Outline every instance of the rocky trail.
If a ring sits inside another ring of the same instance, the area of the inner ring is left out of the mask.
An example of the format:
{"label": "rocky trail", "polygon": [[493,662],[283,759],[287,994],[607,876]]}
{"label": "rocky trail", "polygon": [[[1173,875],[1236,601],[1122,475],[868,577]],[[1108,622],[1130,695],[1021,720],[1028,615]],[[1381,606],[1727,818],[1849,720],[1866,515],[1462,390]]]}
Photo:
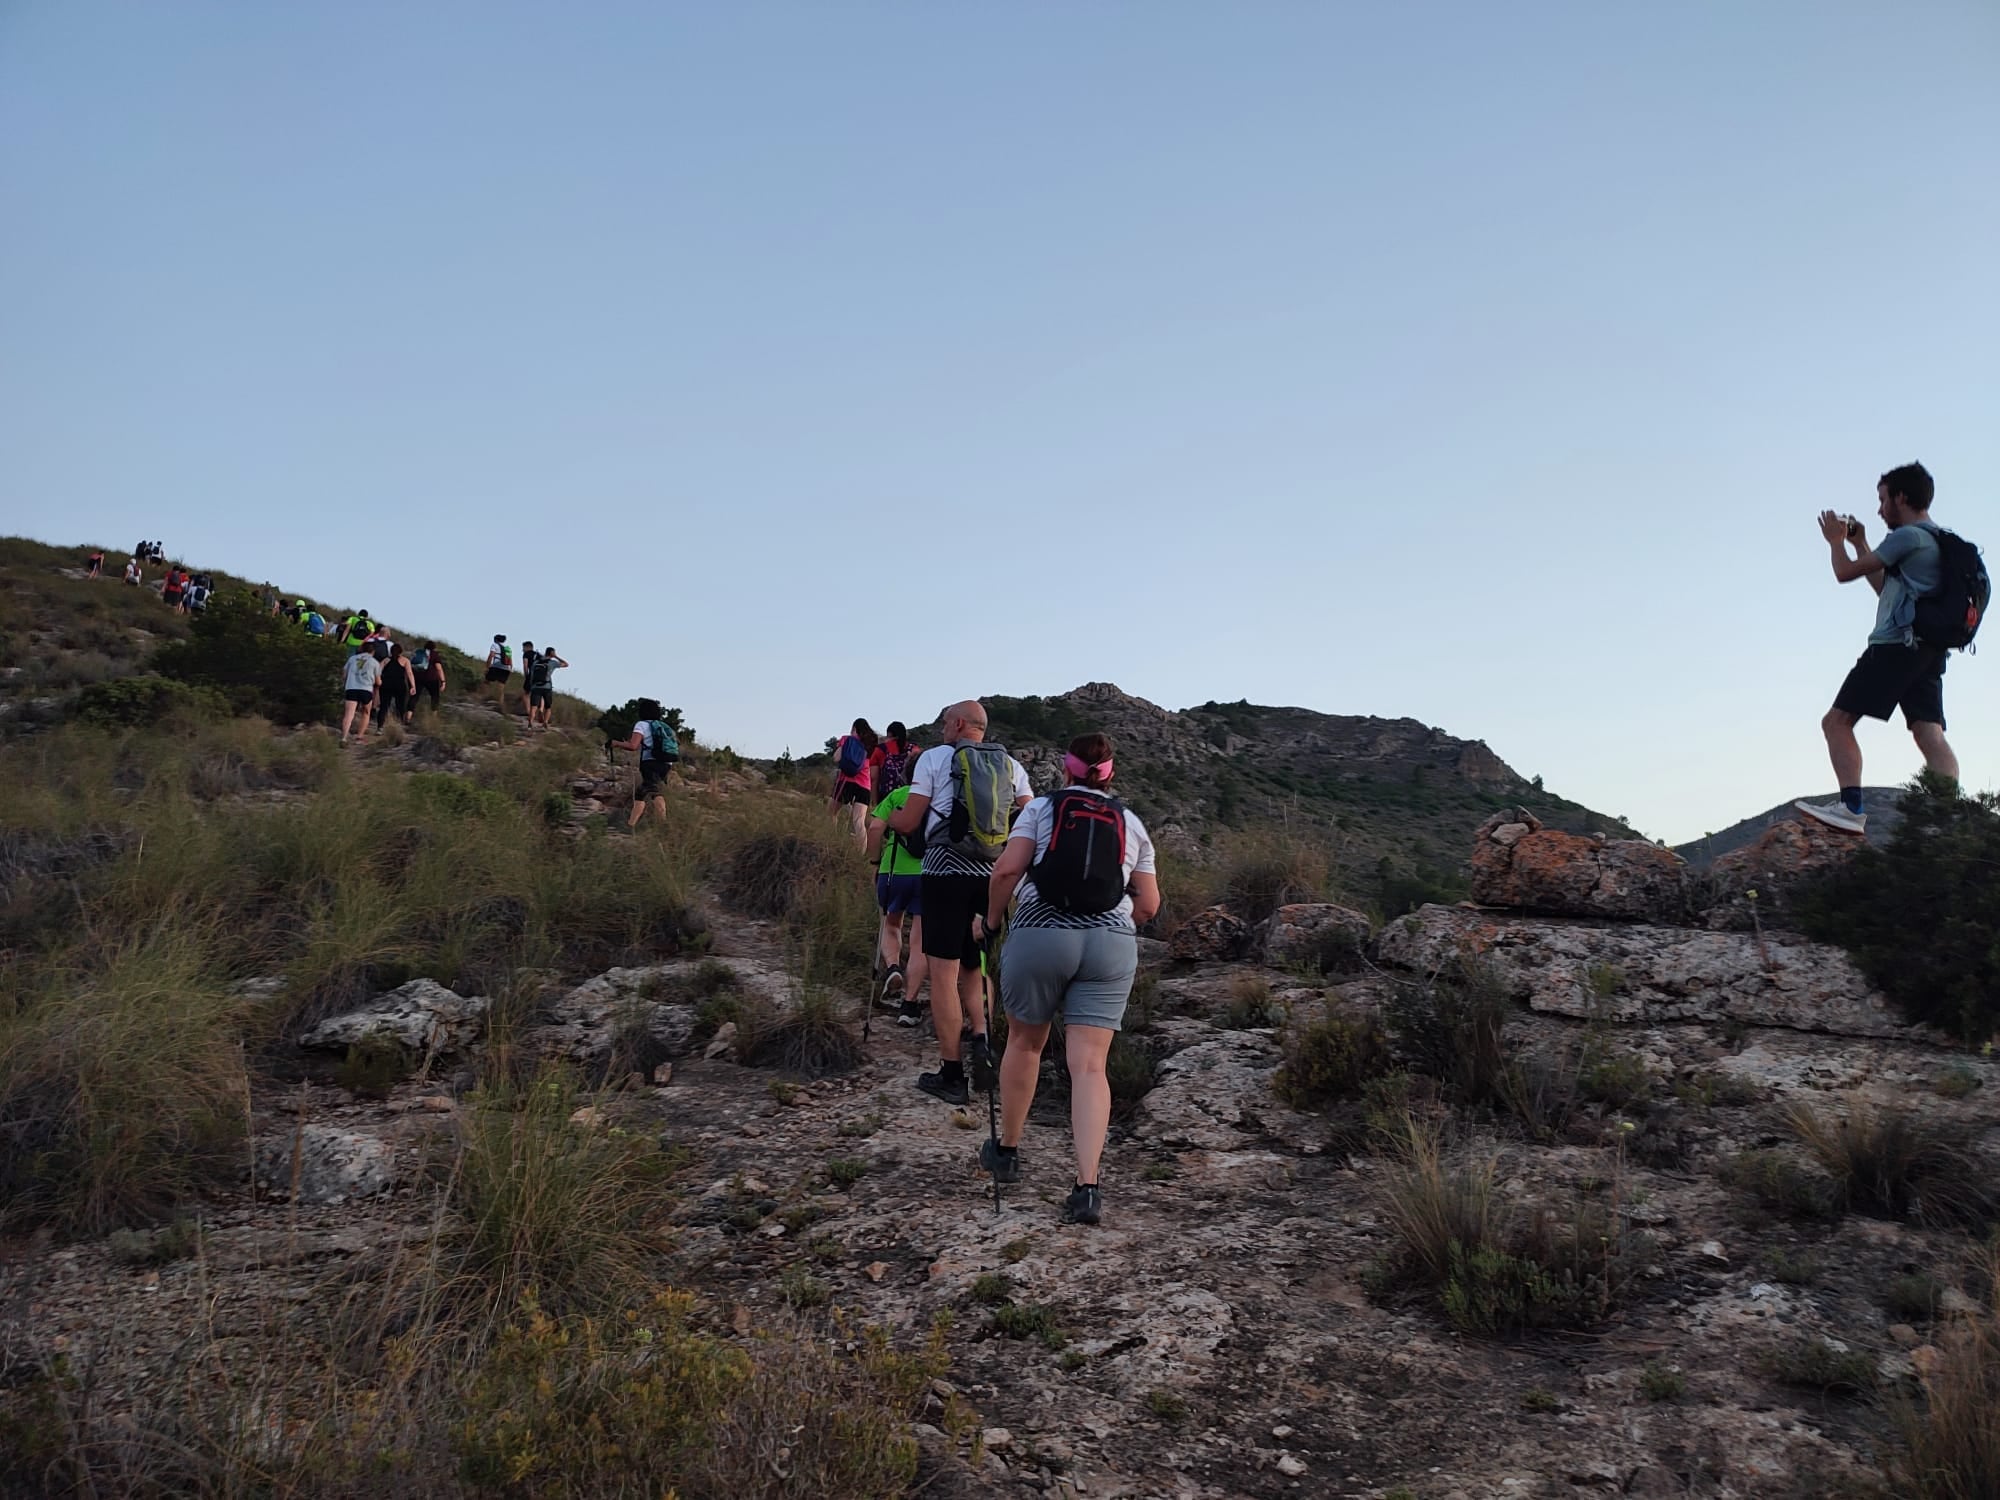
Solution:
{"label": "rocky trail", "polygon": [[[1158,1061],[1156,1086],[1112,1127],[1101,1227],[1063,1225],[1057,1208],[1072,1176],[1063,1107],[1040,1104],[1024,1145],[1024,1180],[995,1199],[975,1157],[987,1125],[984,1099],[956,1112],[911,1086],[935,1044],[878,1013],[862,1065],[838,1078],[797,1082],[735,1061],[726,1032],[698,1042],[695,1006],[672,997],[704,961],[727,965],[741,987],[783,1003],[792,990],[773,930],[717,912],[712,959],[613,971],[553,999],[533,1037],[540,1050],[592,1062],[636,1008],[671,1063],[659,1079],[602,1095],[576,1126],[651,1132],[689,1157],[663,1235],[673,1273],[741,1336],[797,1318],[879,1324],[910,1338],[949,1314],[953,1390],[977,1412],[977,1442],[923,1422],[926,1494],[1224,1497],[1770,1497],[1826,1495],[1873,1470],[1886,1427],[1879,1407],[1774,1382],[1766,1356],[1789,1341],[1817,1336],[1865,1353],[1892,1387],[1923,1364],[1928,1334],[1883,1307],[1882,1288],[1901,1273],[1950,1267],[1964,1237],[1859,1215],[1812,1225],[1766,1217],[1714,1174],[1731,1153],[1781,1144],[1784,1102],[1902,1104],[1989,1138],[2000,1118],[1994,1067],[1890,1020],[1831,952],[1783,935],[1786,964],[1730,950],[1702,969],[1670,961],[1675,945],[1762,942],[1764,934],[1711,929],[1680,894],[1622,898],[1603,843],[1568,851],[1592,867],[1578,900],[1528,890],[1525,855],[1502,861],[1509,911],[1430,907],[1390,927],[1360,973],[1324,981],[1250,957],[1151,959],[1152,993],[1134,1035]],[[1509,1205],[1596,1203],[1652,1236],[1657,1253],[1636,1294],[1592,1331],[1495,1341],[1465,1338],[1414,1298],[1368,1295],[1366,1269],[1394,1247],[1380,1192],[1385,1164],[1346,1116],[1289,1110],[1272,1095],[1279,1036],[1221,1024],[1246,981],[1297,1007],[1371,1004],[1401,966],[1421,972],[1445,934],[1488,948],[1518,983],[1514,1046],[1555,1050],[1597,1037],[1634,1056],[1662,1099],[1654,1151],[1485,1133]],[[419,981],[317,1041],[329,1048],[365,1031],[423,1039],[436,1064],[373,1102],[312,1078],[252,1100],[256,1148],[239,1191],[208,1204],[198,1255],[154,1267],[120,1264],[110,1243],[14,1246],[0,1270],[0,1304],[15,1350],[68,1354],[114,1406],[168,1371],[280,1361],[299,1317],[348,1293],[360,1270],[429,1235],[437,1209],[434,1174],[462,1110],[451,1062],[477,1035],[478,1002]],[[1671,1397],[1649,1400],[1648,1367],[1681,1377]],[[1246,935],[1218,919],[1206,929],[1240,952]],[[1773,1270],[1803,1257],[1820,1269],[1806,1281]],[[1324,920],[1326,912],[1290,909],[1274,927]]]}

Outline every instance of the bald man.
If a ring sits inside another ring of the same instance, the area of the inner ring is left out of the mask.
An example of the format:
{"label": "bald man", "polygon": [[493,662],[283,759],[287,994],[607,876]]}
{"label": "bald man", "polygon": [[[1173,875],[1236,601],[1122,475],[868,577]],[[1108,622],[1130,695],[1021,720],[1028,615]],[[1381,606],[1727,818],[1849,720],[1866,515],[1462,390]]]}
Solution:
{"label": "bald man", "polygon": [[999,779],[1015,817],[1031,798],[1032,788],[1025,770],[1000,746],[986,744],[987,714],[980,702],[970,699],[945,709],[938,720],[943,743],[923,753],[913,765],[909,800],[886,820],[898,834],[925,830],[921,894],[924,913],[923,951],[929,965],[932,1007],[941,1056],[939,1071],[920,1074],[916,1087],[949,1103],[964,1104],[970,1099],[960,1037],[967,1013],[974,1033],[969,1059],[973,1086],[986,1089],[998,1076],[987,1035],[988,1018],[982,1005],[974,917],[984,915],[993,860],[950,840],[948,827],[960,791],[961,755],[980,777]]}

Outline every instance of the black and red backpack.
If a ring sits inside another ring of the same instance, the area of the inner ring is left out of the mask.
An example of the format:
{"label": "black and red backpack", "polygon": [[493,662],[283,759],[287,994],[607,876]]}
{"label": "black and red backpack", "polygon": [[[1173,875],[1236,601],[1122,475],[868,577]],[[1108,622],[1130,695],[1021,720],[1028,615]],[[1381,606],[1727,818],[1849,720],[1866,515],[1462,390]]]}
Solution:
{"label": "black and red backpack", "polygon": [[1124,869],[1127,827],[1124,806],[1114,797],[1071,786],[1053,793],[1049,799],[1050,834],[1048,844],[1029,872],[1037,894],[1045,904],[1072,915],[1098,915],[1115,909],[1125,895],[1126,879]]}

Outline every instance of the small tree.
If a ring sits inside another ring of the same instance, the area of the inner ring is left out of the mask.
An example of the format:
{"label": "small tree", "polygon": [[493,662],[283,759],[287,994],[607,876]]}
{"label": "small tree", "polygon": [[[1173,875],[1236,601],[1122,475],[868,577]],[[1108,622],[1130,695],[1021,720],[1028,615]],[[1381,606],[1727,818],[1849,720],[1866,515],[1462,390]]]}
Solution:
{"label": "small tree", "polygon": [[1914,1021],[1933,1025],[1966,1041],[1987,1042],[2000,1028],[2000,796],[1986,792],[1969,798],[1927,771],[1912,783],[1901,799],[1902,820],[1883,847],[1860,847],[1849,861],[1798,892],[1794,901],[1800,925],[1809,936],[1845,947],[1863,970]]}
{"label": "small tree", "polygon": [[603,712],[594,723],[610,744],[628,739],[636,724],[658,718],[672,729],[683,746],[693,744],[696,733],[684,724],[682,712],[678,707],[662,708],[656,699],[635,698]]}
{"label": "small tree", "polygon": [[239,590],[215,596],[207,610],[192,621],[189,639],[167,644],[156,655],[153,666],[161,675],[218,691],[237,713],[258,714],[284,724],[326,720],[339,705],[344,650],[335,640],[309,635],[296,624],[268,613],[252,592]]}

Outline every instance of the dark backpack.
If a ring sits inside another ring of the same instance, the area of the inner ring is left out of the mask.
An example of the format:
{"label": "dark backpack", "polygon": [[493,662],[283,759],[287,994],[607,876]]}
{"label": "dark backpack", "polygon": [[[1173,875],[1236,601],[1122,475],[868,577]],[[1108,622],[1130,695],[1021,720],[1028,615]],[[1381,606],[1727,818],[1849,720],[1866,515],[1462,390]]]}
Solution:
{"label": "dark backpack", "polygon": [[907,741],[897,741],[901,748],[893,753],[889,753],[885,740],[882,761],[877,772],[875,789],[878,799],[899,787],[909,784],[915,759],[921,753],[915,745]]}
{"label": "dark backpack", "polygon": [[1098,915],[1113,910],[1124,897],[1126,882],[1124,867],[1127,831],[1124,806],[1115,798],[1073,787],[1054,792],[1049,799],[1050,835],[1047,847],[1029,870],[1037,895],[1048,905],[1071,915]]}
{"label": "dark backpack", "polygon": [[1978,546],[1948,530],[1931,528],[1939,553],[1940,580],[1938,588],[1917,598],[1913,622],[1915,636],[1924,644],[1951,649],[1967,649],[1973,640],[1991,595],[1990,580]]}
{"label": "dark backpack", "polygon": [[856,735],[849,735],[842,738],[837,749],[836,768],[843,777],[858,778],[868,763],[868,749]]}
{"label": "dark backpack", "polygon": [[549,690],[551,686],[553,668],[547,653],[538,653],[529,669],[530,686],[537,690]]}
{"label": "dark backpack", "polygon": [[648,722],[648,740],[641,758],[659,762],[676,762],[680,755],[676,731],[662,719]]}

